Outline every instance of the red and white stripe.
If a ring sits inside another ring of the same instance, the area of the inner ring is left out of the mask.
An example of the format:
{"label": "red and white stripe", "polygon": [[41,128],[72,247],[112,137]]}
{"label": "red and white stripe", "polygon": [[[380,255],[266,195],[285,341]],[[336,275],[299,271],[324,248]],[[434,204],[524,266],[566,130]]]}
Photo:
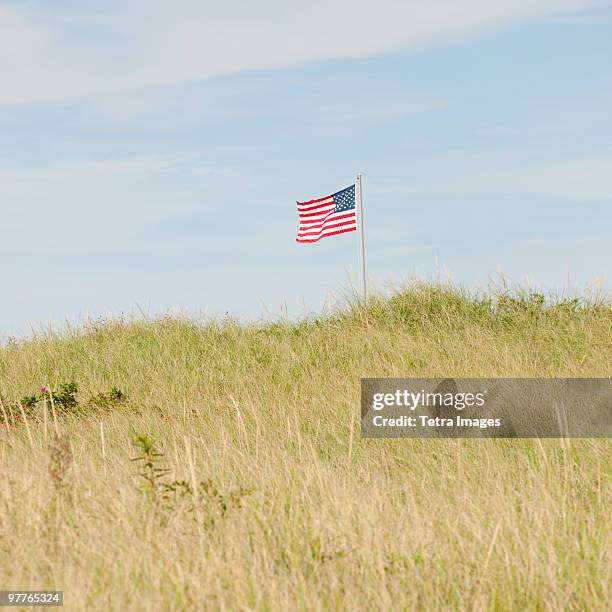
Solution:
{"label": "red and white stripe", "polygon": [[335,204],[332,195],[324,198],[303,202],[296,202],[300,221],[296,241],[300,243],[311,243],[316,242],[322,238],[356,230],[356,219],[355,208],[335,213]]}

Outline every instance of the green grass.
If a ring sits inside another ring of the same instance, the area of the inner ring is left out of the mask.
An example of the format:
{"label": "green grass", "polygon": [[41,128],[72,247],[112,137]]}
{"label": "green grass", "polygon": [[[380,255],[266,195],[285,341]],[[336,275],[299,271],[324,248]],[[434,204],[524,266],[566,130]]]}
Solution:
{"label": "green grass", "polygon": [[[126,324],[112,321],[57,335],[42,336],[0,348],[0,385],[4,426],[0,431],[0,584],[3,588],[64,589],[67,609],[342,609],[466,609],[603,610],[611,607],[611,446],[609,440],[367,440],[358,434],[359,378],[368,376],[469,377],[556,377],[611,376],[612,312],[609,302],[547,301],[536,295],[473,297],[445,287],[415,286],[386,300],[373,298],[366,309],[350,306],[330,317],[294,323],[240,325],[231,321],[196,323],[171,318]],[[28,412],[18,408],[18,399],[73,381],[78,384],[78,408],[63,408],[40,401]],[[99,401],[114,385],[127,396],[120,402]]]}

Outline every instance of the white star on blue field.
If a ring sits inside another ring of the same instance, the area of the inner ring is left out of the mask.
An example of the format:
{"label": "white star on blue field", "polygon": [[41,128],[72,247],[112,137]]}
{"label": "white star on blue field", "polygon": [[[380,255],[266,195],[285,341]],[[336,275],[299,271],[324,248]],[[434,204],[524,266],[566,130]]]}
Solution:
{"label": "white star on blue field", "polygon": [[[2,308],[0,340],[30,334],[30,328],[142,311],[151,316],[170,310],[254,319],[321,312],[330,297],[358,284],[358,233],[345,233],[308,246],[295,243],[295,201],[303,194],[333,194],[362,174],[366,258],[371,287],[397,286],[404,278],[449,279],[473,289],[516,282],[541,291],[583,295],[609,286],[606,275],[612,268],[609,229],[612,225],[612,0],[549,0],[542,2],[451,0],[392,1],[313,0],[297,11],[279,11],[276,0],[253,3],[180,0],[178,4],[140,1],[0,0],[0,173]],[[242,44],[221,48],[218,41],[239,40]]]}
{"label": "white star on blue field", "polygon": [[355,209],[355,184],[349,187],[338,192],[333,195],[333,199],[335,204],[335,208],[334,212],[341,212],[345,210]]}

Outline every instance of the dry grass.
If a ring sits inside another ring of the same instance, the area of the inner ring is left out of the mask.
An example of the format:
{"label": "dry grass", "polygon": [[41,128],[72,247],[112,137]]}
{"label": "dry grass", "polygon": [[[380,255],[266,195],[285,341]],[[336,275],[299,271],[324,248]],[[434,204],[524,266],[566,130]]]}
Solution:
{"label": "dry grass", "polygon": [[[231,610],[362,609],[467,609],[602,610],[611,608],[611,446],[609,440],[363,440],[356,431],[349,459],[349,430],[362,376],[611,376],[612,310],[607,303],[575,305],[568,301],[544,308],[537,298],[504,299],[493,311],[489,302],[436,287],[414,287],[388,301],[373,301],[367,312],[355,308],[322,321],[245,327],[229,321],[199,325],[173,319],[131,324],[107,323],[56,337],[41,337],[0,349],[0,387],[8,425],[0,429],[0,588],[64,589],[67,609],[154,610],[218,608]],[[25,423],[15,401],[42,386],[78,381],[80,403],[116,384],[128,398],[118,406],[60,414],[55,425],[50,405],[37,404]],[[149,434],[163,455],[150,463],[168,471],[146,479],[138,475],[144,461],[131,461],[140,451],[131,444],[135,434]]]}

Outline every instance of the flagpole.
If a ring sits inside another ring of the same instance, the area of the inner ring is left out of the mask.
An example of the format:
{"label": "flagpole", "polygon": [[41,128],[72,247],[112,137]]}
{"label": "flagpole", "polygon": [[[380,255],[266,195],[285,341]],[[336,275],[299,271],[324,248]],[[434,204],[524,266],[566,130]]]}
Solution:
{"label": "flagpole", "polygon": [[356,178],[355,189],[359,219],[360,239],[360,253],[361,277],[364,305],[367,298],[366,281],[365,260],[364,237],[364,222],[362,202],[362,182],[361,184],[362,175],[358,174]]}

